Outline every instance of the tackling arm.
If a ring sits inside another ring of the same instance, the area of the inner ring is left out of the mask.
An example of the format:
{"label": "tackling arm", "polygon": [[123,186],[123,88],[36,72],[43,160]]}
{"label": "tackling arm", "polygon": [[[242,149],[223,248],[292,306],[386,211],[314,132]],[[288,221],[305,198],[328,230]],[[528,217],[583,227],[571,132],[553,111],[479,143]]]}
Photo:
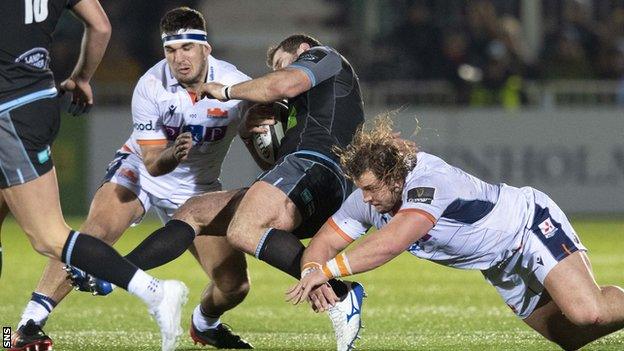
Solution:
{"label": "tackling arm", "polygon": [[364,238],[360,244],[348,253],[347,257],[353,274],[368,271],[378,267],[388,262],[403,252],[412,244],[421,238],[432,229],[433,223],[425,216],[417,213],[403,212],[399,212],[388,224],[376,232]]}
{"label": "tackling arm", "polygon": [[338,233],[336,229],[330,224],[333,220],[330,218],[312,238],[302,257],[301,261],[302,267],[309,263],[323,263],[334,257],[349,245],[353,241],[348,241],[340,235]]}

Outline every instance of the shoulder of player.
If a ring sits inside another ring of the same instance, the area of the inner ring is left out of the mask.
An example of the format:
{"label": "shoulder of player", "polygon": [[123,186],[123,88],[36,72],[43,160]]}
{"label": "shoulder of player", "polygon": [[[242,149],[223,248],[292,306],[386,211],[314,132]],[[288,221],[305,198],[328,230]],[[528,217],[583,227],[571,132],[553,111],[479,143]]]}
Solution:
{"label": "shoulder of player", "polygon": [[139,79],[136,85],[137,90],[141,89],[145,89],[152,90],[161,88],[165,90],[165,86],[167,79],[167,74],[170,74],[166,60],[163,59],[157,63],[144,73]]}
{"label": "shoulder of player", "polygon": [[209,57],[210,62],[210,66],[214,69],[214,81],[217,81],[227,85],[239,83],[251,79],[251,78],[239,70],[238,70],[236,66],[226,61],[218,59],[212,56]]}

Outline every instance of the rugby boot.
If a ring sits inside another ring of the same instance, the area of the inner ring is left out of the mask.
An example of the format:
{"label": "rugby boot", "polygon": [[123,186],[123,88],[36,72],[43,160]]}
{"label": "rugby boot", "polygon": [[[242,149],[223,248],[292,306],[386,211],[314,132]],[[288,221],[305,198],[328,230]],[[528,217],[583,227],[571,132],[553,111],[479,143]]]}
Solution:
{"label": "rugby boot", "polygon": [[17,331],[13,332],[11,338],[11,347],[7,350],[12,351],[52,351],[53,341],[44,333],[40,326],[35,323],[31,318],[26,324],[18,328]]}
{"label": "rugby boot", "polygon": [[217,328],[200,331],[195,327],[191,316],[190,336],[195,344],[199,343],[203,346],[210,345],[220,349],[253,349],[253,346],[239,336],[233,333],[231,327],[223,323],[219,324]]}

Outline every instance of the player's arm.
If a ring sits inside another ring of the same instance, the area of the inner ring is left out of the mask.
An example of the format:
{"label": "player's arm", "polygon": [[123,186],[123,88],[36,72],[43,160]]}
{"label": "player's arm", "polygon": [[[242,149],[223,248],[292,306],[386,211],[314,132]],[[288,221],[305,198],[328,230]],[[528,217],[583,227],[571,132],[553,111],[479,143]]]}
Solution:
{"label": "player's arm", "polygon": [[140,146],[144,164],[149,174],[153,176],[159,176],[169,173],[175,169],[180,163],[188,158],[188,154],[193,145],[192,142],[192,136],[190,132],[186,132],[179,135],[176,139],[173,144],[169,145],[166,139],[148,140],[137,140]]}
{"label": "player's arm", "polygon": [[330,218],[312,238],[303,255],[301,260],[302,270],[314,263],[323,263],[334,257],[354,241],[344,234],[341,235],[341,230],[337,227],[332,218]]}
{"label": "player's arm", "polygon": [[364,238],[361,243],[346,255],[350,266],[351,274],[354,274],[371,270],[380,266],[386,263],[405,251],[408,247],[428,233],[432,229],[434,224],[429,216],[421,214],[421,212],[404,211],[400,211],[388,223],[388,224],[376,232]]}
{"label": "player's arm", "polygon": [[79,81],[89,81],[95,72],[104,55],[106,49],[111,35],[111,26],[107,16],[100,4],[97,0],[81,0],[71,10],[81,19],[84,24],[84,32],[79,59],[70,77]]}
{"label": "player's arm", "polygon": [[275,71],[258,78],[233,85],[227,87],[227,92],[225,85],[213,82],[204,84],[200,87],[199,92],[202,96],[209,96],[223,101],[233,99],[246,100],[256,102],[267,103],[282,99],[294,97],[308,90],[312,87],[312,82],[305,72],[297,68],[286,67],[286,68]]}
{"label": "player's arm", "polygon": [[69,78],[61,83],[61,89],[65,91],[73,91],[72,103],[74,104],[72,113],[76,114],[88,111],[88,109],[93,103],[93,95],[89,82],[95,72],[103,57],[107,47],[111,34],[111,26],[106,14],[97,0],[82,0],[72,7],[72,12],[84,23],[84,34],[82,40],[80,54],[75,67]]}
{"label": "player's arm", "polygon": [[399,213],[385,226],[376,232],[364,238],[361,243],[347,253],[343,253],[329,260],[319,269],[312,271],[301,279],[299,283],[291,288],[287,293],[287,300],[297,304],[309,296],[311,290],[333,278],[369,271],[386,263],[405,251],[409,246],[429,232],[434,224],[430,217],[419,212],[406,211]]}

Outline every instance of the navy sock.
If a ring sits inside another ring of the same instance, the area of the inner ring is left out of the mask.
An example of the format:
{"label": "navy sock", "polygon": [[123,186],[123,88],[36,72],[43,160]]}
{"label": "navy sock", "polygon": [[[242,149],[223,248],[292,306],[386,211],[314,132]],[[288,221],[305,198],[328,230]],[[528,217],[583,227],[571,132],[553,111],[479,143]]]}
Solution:
{"label": "navy sock", "polygon": [[305,247],[296,236],[288,232],[274,228],[270,228],[264,235],[259,243],[255,253],[255,257],[292,276],[298,280],[301,272],[300,263]]}
{"label": "navy sock", "polygon": [[113,248],[95,237],[77,232],[72,230],[63,248],[61,260],[65,263],[76,267],[98,278],[103,279],[127,290],[128,285],[138,268],[119,255]]}
{"label": "navy sock", "polygon": [[[265,234],[261,240],[256,250],[255,257],[288,274],[299,280],[301,272],[301,260],[305,247],[301,242],[294,234],[281,230],[271,228]],[[345,283],[335,279],[330,279],[329,283],[337,296],[342,298],[347,295],[348,290]]]}
{"label": "navy sock", "polygon": [[148,270],[165,264],[173,260],[183,254],[192,243],[195,237],[195,233],[192,227],[184,221],[174,219],[167,222],[165,226],[155,231],[142,242],[131,252],[124,257],[142,270]]}

